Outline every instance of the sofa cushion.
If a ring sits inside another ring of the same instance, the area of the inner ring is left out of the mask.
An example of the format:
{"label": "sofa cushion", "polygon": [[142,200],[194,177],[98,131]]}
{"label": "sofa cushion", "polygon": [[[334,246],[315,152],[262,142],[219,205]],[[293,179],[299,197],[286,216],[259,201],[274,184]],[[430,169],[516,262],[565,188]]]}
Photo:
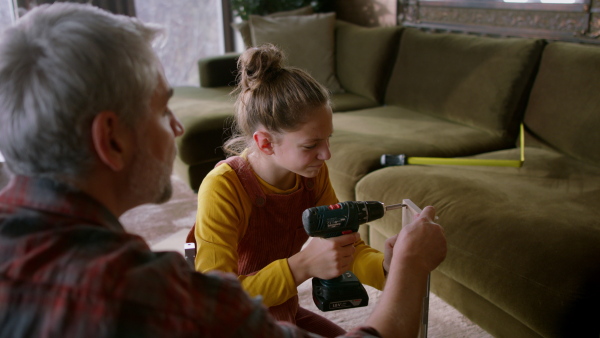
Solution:
{"label": "sofa cushion", "polygon": [[488,151],[510,147],[511,143],[501,138],[481,130],[396,106],[386,106],[349,112],[333,115],[334,134],[330,141],[332,157],[328,162],[332,184],[340,200],[355,200],[354,187],[358,180],[371,171],[381,168],[380,157],[384,154],[405,154],[409,156],[425,156],[450,157],[470,155]]}
{"label": "sofa cushion", "polygon": [[540,40],[533,39],[481,37],[448,33],[427,33],[408,27],[403,33],[398,55],[386,93],[385,103],[400,106],[423,113],[437,116],[485,130],[493,134],[515,139],[518,134],[518,126],[521,120],[533,78],[544,43]]}
{"label": "sofa cushion", "polygon": [[356,94],[348,92],[338,93],[331,94],[331,103],[333,112],[344,112],[357,110],[371,108],[380,106],[380,104],[375,100]]}
{"label": "sofa cushion", "polygon": [[287,59],[286,65],[298,67],[305,70],[333,93],[341,92],[343,91],[335,75],[335,13],[321,13],[311,15],[276,17],[270,17],[250,16],[249,20],[252,36],[252,41],[254,46],[270,43],[277,45],[284,51]]}
{"label": "sofa cushion", "polygon": [[[252,46],[252,37],[248,21],[244,20],[237,23],[232,23],[231,26],[235,29],[239,31],[243,41],[246,48]],[[303,15],[308,15],[314,13],[313,7],[309,5],[309,6],[302,7],[294,10],[276,12],[265,16],[272,17],[288,16]]]}
{"label": "sofa cushion", "polygon": [[535,136],[550,146],[576,158],[586,161],[593,164],[600,165],[600,133],[597,129],[600,125],[600,47],[556,42],[548,45],[543,54],[539,72],[536,78],[525,116],[525,125]]}
{"label": "sofa cushion", "polygon": [[401,26],[367,28],[338,20],[336,24],[336,74],[340,83],[345,90],[365,97],[379,103],[382,102],[385,89],[397,51],[401,30]]}
{"label": "sofa cushion", "polygon": [[[453,166],[417,166],[391,167],[376,171],[364,177],[355,188],[359,200],[379,200],[388,204],[397,203],[406,198],[421,206],[434,205],[448,240],[448,258],[437,268],[440,272],[498,307],[542,336],[555,337],[597,337],[600,295],[600,208],[600,169],[551,150],[526,147],[526,159],[522,168]],[[401,212],[389,212],[381,219],[370,224],[371,231],[381,233],[381,238],[393,235],[400,230]],[[476,158],[507,159],[519,159],[519,149],[512,149],[475,156]],[[495,332],[499,336],[516,336],[503,332]],[[371,243],[373,247],[382,249],[382,243]],[[474,316],[487,316],[478,312]],[[446,289],[449,294],[454,290]]]}

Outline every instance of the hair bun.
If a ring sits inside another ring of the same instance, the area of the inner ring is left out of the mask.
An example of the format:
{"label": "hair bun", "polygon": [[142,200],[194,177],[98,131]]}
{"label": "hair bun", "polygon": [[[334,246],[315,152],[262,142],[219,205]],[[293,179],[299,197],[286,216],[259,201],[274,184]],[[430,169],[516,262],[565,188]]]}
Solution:
{"label": "hair bun", "polygon": [[272,44],[266,44],[258,47],[252,47],[246,50],[238,59],[238,66],[240,78],[240,85],[242,90],[247,89],[253,90],[265,82],[268,81],[281,70],[283,66],[284,54],[279,48]]}

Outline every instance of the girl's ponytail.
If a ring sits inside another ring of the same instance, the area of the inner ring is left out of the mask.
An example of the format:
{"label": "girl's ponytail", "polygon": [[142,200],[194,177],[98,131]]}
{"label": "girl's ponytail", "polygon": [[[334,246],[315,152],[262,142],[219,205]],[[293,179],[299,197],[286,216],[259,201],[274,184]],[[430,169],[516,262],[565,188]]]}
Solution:
{"label": "girl's ponytail", "polygon": [[249,48],[238,58],[238,84],[234,93],[238,94],[235,104],[235,117],[232,129],[232,136],[224,145],[223,149],[227,155],[238,155],[245,149],[252,145],[252,136],[259,126],[264,126],[270,133],[277,134],[297,129],[310,118],[309,113],[315,108],[330,104],[328,90],[303,70],[283,65],[285,57],[282,51],[271,43],[262,46]]}

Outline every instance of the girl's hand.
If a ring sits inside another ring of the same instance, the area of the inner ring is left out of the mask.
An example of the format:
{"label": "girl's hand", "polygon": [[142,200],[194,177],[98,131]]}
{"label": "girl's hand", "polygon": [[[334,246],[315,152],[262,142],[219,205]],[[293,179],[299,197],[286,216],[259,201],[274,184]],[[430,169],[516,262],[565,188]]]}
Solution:
{"label": "girl's hand", "polygon": [[355,249],[353,244],[360,239],[359,233],[353,233],[336,237],[326,239],[320,238],[312,238],[303,250],[288,259],[288,263],[296,281],[297,285],[312,277],[317,277],[323,279],[329,279],[337,277],[349,269],[353,261]]}

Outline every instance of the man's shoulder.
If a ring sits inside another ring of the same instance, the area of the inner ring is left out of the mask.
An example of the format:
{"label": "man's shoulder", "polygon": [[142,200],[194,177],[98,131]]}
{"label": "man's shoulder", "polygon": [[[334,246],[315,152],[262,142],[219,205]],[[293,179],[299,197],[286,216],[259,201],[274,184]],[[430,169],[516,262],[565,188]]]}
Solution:
{"label": "man's shoulder", "polygon": [[[65,286],[77,288],[88,283],[92,286],[100,273],[106,273],[101,279],[104,285],[115,283],[131,269],[148,263],[156,259],[146,242],[139,236],[126,232],[119,224],[109,225],[98,224],[84,219],[6,204],[0,204],[0,238],[3,247],[2,260],[14,271],[20,271],[25,274],[14,278],[37,279],[41,282],[52,284],[54,278],[61,283],[74,284]],[[25,271],[31,268],[37,272],[29,276]]]}

